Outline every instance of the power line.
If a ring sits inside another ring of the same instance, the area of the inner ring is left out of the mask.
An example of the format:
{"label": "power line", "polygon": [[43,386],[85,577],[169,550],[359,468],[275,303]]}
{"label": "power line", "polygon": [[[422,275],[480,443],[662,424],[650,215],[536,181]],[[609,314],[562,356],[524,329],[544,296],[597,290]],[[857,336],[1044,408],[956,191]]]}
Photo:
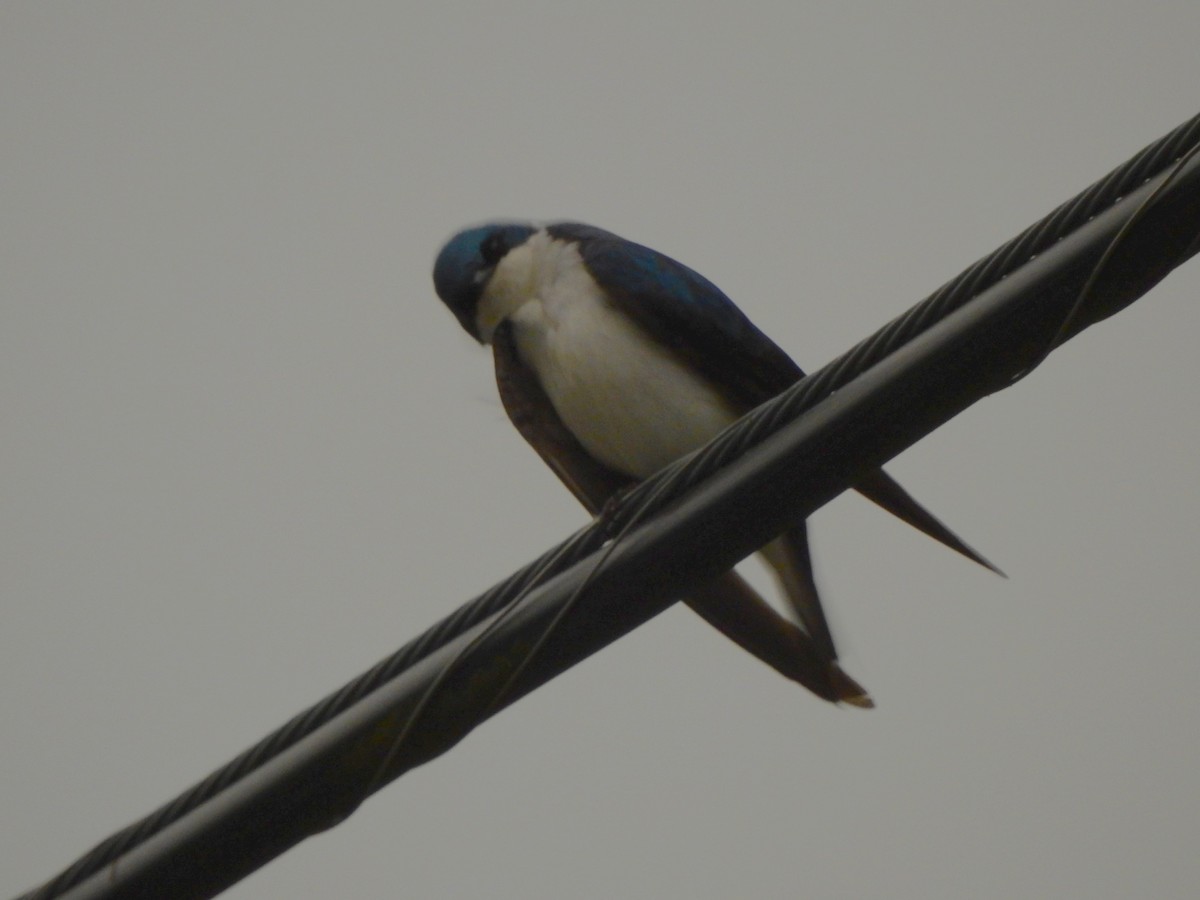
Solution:
{"label": "power line", "polygon": [[[1067,338],[1134,301],[1200,247],[1200,165],[1189,159],[1149,206],[1140,206],[1200,137],[1200,115],[1181,126],[1013,239],[855,348],[739,422],[710,445],[635,489],[619,507],[458,611],[150,816],[111,837],[50,883],[24,897],[209,897],[312,833],[340,822],[375,788],[448,749],[488,716],[665,608],[693,584],[724,571],[795,519],[806,514],[976,400],[1007,385],[1056,345],[1057,335]],[[519,651],[536,643],[585,581],[590,582],[579,605],[510,685]],[[658,516],[613,545],[602,565],[592,556],[614,534],[654,513]],[[395,738],[423,703],[420,722],[398,746]],[[1083,288],[1107,249],[1110,257],[1088,292]],[[494,615],[515,603],[512,613],[481,637]],[[1140,209],[1139,222],[1114,245],[1114,238]]]}

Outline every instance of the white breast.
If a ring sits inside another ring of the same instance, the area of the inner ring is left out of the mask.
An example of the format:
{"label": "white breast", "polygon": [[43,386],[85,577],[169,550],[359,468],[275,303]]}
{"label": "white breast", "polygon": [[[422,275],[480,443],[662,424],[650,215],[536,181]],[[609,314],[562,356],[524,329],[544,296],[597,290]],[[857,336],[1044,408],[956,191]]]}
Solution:
{"label": "white breast", "polygon": [[[583,265],[575,248],[539,234],[526,245],[531,251],[506,273],[504,260],[492,282],[500,281],[495,297],[504,297],[522,360],[534,370],[560,418],[591,454],[610,467],[641,479],[708,441],[737,417],[721,396],[610,304]],[[524,289],[524,301],[517,305],[512,288],[519,283]]]}

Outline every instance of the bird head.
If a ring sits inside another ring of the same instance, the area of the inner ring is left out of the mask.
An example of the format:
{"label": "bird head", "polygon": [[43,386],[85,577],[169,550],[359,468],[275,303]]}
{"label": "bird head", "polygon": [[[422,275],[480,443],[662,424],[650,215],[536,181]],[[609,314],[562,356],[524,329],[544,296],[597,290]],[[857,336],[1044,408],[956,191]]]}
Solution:
{"label": "bird head", "polygon": [[525,243],[536,230],[532,225],[518,223],[493,223],[466,229],[453,236],[442,248],[434,264],[433,279],[436,292],[469,334],[483,344],[487,339],[477,319],[479,303],[497,267],[508,253]]}

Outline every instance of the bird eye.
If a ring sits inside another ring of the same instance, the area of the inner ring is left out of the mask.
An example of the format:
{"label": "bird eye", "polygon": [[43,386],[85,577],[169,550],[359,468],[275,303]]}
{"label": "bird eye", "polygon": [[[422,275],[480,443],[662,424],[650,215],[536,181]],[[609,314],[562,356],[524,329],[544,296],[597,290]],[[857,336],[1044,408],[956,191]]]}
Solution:
{"label": "bird eye", "polygon": [[484,262],[490,266],[494,266],[507,252],[506,240],[502,232],[496,231],[483,240],[480,246],[480,253]]}

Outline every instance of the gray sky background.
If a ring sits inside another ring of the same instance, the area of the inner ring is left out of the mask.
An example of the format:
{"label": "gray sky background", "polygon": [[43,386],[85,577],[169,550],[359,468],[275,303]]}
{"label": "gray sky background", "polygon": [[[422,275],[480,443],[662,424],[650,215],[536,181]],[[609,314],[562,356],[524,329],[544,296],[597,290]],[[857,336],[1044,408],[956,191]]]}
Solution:
{"label": "gray sky background", "polygon": [[[0,12],[0,473],[0,811],[0,896],[31,887],[117,828],[155,807],[583,522],[583,512],[514,433],[496,399],[488,360],[435,299],[428,274],[439,244],[458,227],[494,217],[573,218],[610,228],[698,267],[807,368],[815,368],[1200,108],[1199,4],[1171,3],[837,4],[526,4],[6,4]],[[976,406],[892,463],[891,472],[1012,577],[993,578],[852,496],[815,514],[813,552],[849,667],[880,704],[871,714],[827,707],[726,643],[686,609],[673,610],[484,726],[453,752],[396,782],[335,831],[305,843],[229,892],[228,897],[847,898],[1192,897],[1200,877],[1200,700],[1196,453],[1200,264],[1192,262],[1132,309],[1077,339],[1023,383]]]}

